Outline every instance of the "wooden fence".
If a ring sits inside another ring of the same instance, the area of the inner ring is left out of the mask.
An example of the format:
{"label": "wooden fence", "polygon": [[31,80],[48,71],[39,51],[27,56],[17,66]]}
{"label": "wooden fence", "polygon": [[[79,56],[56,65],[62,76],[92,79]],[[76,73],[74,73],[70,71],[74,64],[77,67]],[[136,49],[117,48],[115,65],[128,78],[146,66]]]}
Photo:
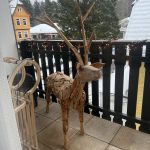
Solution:
{"label": "wooden fence", "polygon": [[[125,125],[132,128],[136,128],[136,123],[140,124],[139,130],[145,132],[150,133],[150,42],[140,42],[132,41],[120,42],[98,41],[93,41],[90,51],[89,56],[89,62],[93,63],[101,61],[101,62],[106,63],[105,67],[103,69],[102,88],[101,94],[99,90],[100,86],[100,81],[94,81],[90,84],[86,84],[85,89],[87,96],[85,106],[85,112],[90,113],[96,116],[100,116],[105,119],[121,124],[123,124],[123,119],[125,119]],[[76,73],[76,60],[75,56],[66,45],[63,41],[24,41],[20,43],[20,53],[22,58],[33,58],[36,62],[40,64],[41,70],[41,80],[38,88],[38,92],[40,97],[45,97],[45,89],[44,82],[47,76],[52,73],[56,71],[62,71],[66,74],[74,77]],[[145,64],[145,74],[143,96],[142,104],[141,117],[136,119],[136,112],[138,88],[139,76],[139,70],[141,66],[141,62]],[[83,49],[82,41],[72,41],[73,45],[77,47],[82,56],[84,56]],[[111,93],[111,82],[112,68],[114,68],[115,75],[114,88],[115,93]],[[124,76],[125,65],[129,65],[129,81],[124,81],[125,77]],[[124,98],[124,86],[125,82],[128,82],[128,89],[126,97],[126,106],[124,106],[123,102]],[[126,107],[126,111],[127,112],[123,112],[123,107]],[[35,74],[30,68],[31,74]],[[56,101],[55,97],[53,97],[53,101]],[[100,105],[100,101],[103,103]],[[113,109],[112,106],[112,102],[113,104]],[[102,95],[100,98],[100,94]]]}

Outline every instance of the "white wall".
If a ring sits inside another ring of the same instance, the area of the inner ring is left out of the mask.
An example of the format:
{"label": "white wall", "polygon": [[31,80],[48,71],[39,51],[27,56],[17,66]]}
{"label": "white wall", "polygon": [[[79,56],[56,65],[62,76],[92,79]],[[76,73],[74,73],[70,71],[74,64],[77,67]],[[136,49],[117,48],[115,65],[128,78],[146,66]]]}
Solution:
{"label": "white wall", "polygon": [[[15,36],[13,28],[12,21],[10,13],[9,5],[8,4],[8,0],[0,0],[0,13],[1,11],[0,16],[0,60],[2,60],[2,58],[8,56],[12,56],[16,58],[18,58],[17,50],[16,47],[16,43]],[[7,65],[7,73],[9,73],[13,70],[13,66],[11,65]]]}
{"label": "white wall", "polygon": [[4,62],[0,62],[0,150],[22,150],[19,137],[18,130],[16,122],[15,115],[14,111],[11,97],[10,93],[7,79],[6,74],[6,69],[4,65]]}
{"label": "white wall", "polygon": [[0,0],[0,47],[0,150],[22,150],[18,132],[13,106],[11,97],[8,84],[7,78],[6,71],[10,73],[13,68],[9,65],[6,66],[4,62],[2,62],[2,58],[6,56],[12,56],[17,57],[16,43],[13,29],[12,22],[9,9],[8,0]]}

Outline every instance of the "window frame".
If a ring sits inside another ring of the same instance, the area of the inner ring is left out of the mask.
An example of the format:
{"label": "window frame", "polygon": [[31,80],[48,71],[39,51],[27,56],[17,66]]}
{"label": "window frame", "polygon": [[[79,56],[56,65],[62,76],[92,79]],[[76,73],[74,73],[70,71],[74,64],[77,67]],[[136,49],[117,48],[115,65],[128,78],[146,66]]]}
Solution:
{"label": "window frame", "polygon": [[[24,31],[24,38],[28,38],[29,37],[28,34],[29,36],[28,31]],[[27,36],[28,37],[25,36],[26,34]]]}
{"label": "window frame", "polygon": [[[27,19],[25,18],[24,17],[22,21],[24,26],[28,25],[27,24]],[[24,23],[25,23],[25,24],[24,25]]]}
{"label": "window frame", "polygon": [[[20,26],[21,25],[21,21],[20,18],[16,18],[16,25]],[[18,25],[18,23],[19,23],[19,24]]]}
{"label": "window frame", "polygon": [[18,9],[18,12],[22,12],[22,8],[20,6]]}
{"label": "window frame", "polygon": [[[22,39],[22,32],[20,31],[18,31],[18,38],[21,39]],[[19,33],[20,33],[20,34],[19,35]],[[20,36],[20,37],[19,38],[19,36]]]}

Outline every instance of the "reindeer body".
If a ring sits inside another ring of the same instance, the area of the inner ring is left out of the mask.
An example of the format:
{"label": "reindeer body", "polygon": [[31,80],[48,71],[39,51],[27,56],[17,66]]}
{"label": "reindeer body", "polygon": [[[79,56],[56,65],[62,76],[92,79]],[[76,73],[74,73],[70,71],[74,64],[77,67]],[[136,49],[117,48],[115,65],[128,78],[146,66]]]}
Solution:
{"label": "reindeer body", "polygon": [[46,112],[50,112],[49,111],[50,95],[53,94],[58,98],[61,106],[62,114],[63,129],[64,135],[64,144],[65,148],[67,148],[68,138],[68,125],[69,111],[71,107],[79,111],[80,126],[81,134],[84,134],[83,121],[84,103],[85,97],[85,93],[83,90],[84,85],[81,81],[79,76],[77,74],[74,80],[68,76],[60,72],[56,72],[48,76],[46,80],[47,91],[46,94],[47,103]]}
{"label": "reindeer body", "polygon": [[66,99],[68,99],[70,95],[71,90],[71,86],[73,82],[73,79],[72,79],[68,76],[60,72],[55,72],[57,73],[54,73],[48,76],[46,80],[46,87],[47,85],[48,94],[50,93],[55,95],[59,100]]}
{"label": "reindeer body", "polygon": [[79,79],[79,77],[77,76],[73,79],[66,75],[61,72],[57,72],[48,76],[46,80],[47,91],[46,95],[48,103],[47,107],[47,111],[48,113],[50,99],[49,99],[51,94],[53,94],[58,98],[60,103],[67,103],[68,107],[70,107],[70,106],[75,109],[78,109],[80,101],[81,100],[85,98],[85,94],[83,89],[84,85]]}
{"label": "reindeer body", "polygon": [[68,125],[69,111],[71,107],[77,110],[79,114],[80,124],[80,130],[81,134],[84,134],[83,122],[84,104],[85,97],[85,93],[83,89],[86,82],[99,79],[101,74],[100,73],[100,69],[97,69],[103,66],[103,64],[101,64],[97,63],[99,64],[85,65],[85,66],[78,64],[77,67],[77,73],[74,79],[73,79],[66,75],[60,72],[57,72],[52,74],[47,77],[46,81],[46,85],[47,89],[46,96],[47,103],[46,112],[49,112],[50,95],[53,94],[59,99],[61,105],[62,115],[63,128],[64,136],[64,144],[65,148],[67,148],[68,138]]}

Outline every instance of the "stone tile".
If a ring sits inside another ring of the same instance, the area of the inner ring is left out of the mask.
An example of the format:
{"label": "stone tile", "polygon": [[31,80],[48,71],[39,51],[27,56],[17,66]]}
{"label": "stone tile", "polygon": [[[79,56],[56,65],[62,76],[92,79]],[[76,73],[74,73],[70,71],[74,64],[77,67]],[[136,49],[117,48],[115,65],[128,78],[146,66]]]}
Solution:
{"label": "stone tile", "polygon": [[45,145],[39,142],[38,145],[39,143],[39,150],[54,150],[52,148],[48,147]]}
{"label": "stone tile", "polygon": [[[55,150],[58,150],[63,149],[63,145],[64,141],[63,136],[63,130],[62,126],[60,122],[57,121],[55,122],[45,129],[39,133],[38,137],[39,141],[45,145],[49,146],[50,147]],[[69,128],[69,139],[74,135],[78,132],[75,129]]]}
{"label": "stone tile", "polygon": [[41,98],[38,98],[38,105],[35,109],[35,112],[37,112],[45,108],[46,108],[46,100]]}
{"label": "stone tile", "polygon": [[[78,130],[80,129],[80,124],[78,111],[74,110],[71,110],[69,114],[69,126]],[[85,113],[84,114],[84,127],[86,123],[91,119],[92,119],[93,116],[89,114]],[[58,121],[62,121],[62,120],[60,117]]]}
{"label": "stone tile", "polygon": [[111,122],[103,119],[101,119],[97,117],[93,117],[85,126],[85,133],[86,133],[91,136],[96,137],[96,138],[108,143],[110,143],[110,142],[119,129],[120,129],[121,125],[114,123]]}
{"label": "stone tile", "polygon": [[106,150],[122,150],[118,148],[111,145],[110,144]]}
{"label": "stone tile", "polygon": [[113,145],[122,149],[127,150],[150,150],[150,135],[148,134],[143,133],[127,127],[122,127],[111,143]]}
{"label": "stone tile", "polygon": [[108,145],[108,144],[97,139],[89,136],[85,134],[86,135],[82,136],[78,134],[76,134],[71,140],[69,148],[69,150],[105,150]]}
{"label": "stone tile", "polygon": [[35,117],[36,121],[36,128],[38,133],[43,129],[49,125],[53,122],[53,120],[38,114],[38,116],[36,113],[36,119]]}
{"label": "stone tile", "polygon": [[56,103],[52,103],[50,106],[49,111],[49,113],[46,113],[46,107],[45,107],[39,111],[37,113],[44,116],[49,118],[55,120],[61,117],[61,109],[60,104]]}

